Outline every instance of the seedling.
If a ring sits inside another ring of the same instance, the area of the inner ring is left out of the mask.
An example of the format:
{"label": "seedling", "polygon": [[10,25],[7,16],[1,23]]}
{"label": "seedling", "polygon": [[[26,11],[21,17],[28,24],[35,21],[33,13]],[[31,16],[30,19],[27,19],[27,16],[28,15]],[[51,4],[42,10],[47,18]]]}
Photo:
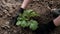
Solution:
{"label": "seedling", "polygon": [[20,14],[18,18],[17,17],[17,21],[16,25],[19,26],[23,27],[24,28],[28,27],[32,30],[36,30],[38,27],[38,22],[32,19],[29,19],[32,17],[39,16],[35,11],[31,10],[25,10],[23,14]]}

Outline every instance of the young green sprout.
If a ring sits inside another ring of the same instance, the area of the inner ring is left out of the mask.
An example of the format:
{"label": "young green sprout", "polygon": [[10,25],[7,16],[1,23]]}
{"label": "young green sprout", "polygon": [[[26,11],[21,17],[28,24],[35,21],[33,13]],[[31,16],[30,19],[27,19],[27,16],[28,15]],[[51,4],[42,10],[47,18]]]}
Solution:
{"label": "young green sprout", "polygon": [[24,28],[28,27],[32,30],[36,30],[38,27],[38,22],[32,19],[29,19],[32,17],[39,16],[35,11],[31,10],[25,10],[23,14],[20,14],[18,18],[17,17],[17,21],[16,25],[19,26],[23,27]]}

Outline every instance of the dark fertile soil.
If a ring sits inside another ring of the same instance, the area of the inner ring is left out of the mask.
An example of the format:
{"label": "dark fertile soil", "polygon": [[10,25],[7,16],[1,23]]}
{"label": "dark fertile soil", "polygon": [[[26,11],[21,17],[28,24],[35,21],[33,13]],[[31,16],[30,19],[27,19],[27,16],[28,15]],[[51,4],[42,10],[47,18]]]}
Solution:
{"label": "dark fertile soil", "polygon": [[[32,30],[29,29],[25,29],[21,27],[18,27],[18,26],[17,27],[13,25],[15,23],[12,21],[12,17],[14,17],[16,13],[19,9],[22,2],[22,0],[0,0],[0,34],[35,34],[34,32],[32,32]],[[53,15],[50,13],[51,12],[51,9],[56,9],[56,8],[60,8],[60,0],[35,0],[31,2],[31,4],[29,4],[29,6],[27,7],[27,9],[33,9],[35,11],[40,14],[40,17],[34,17],[39,22],[40,25],[42,23],[42,24],[45,24],[54,19]],[[55,30],[50,32],[50,34],[60,34],[60,27],[57,27]],[[11,23],[13,23],[11,24]],[[12,22],[11,21],[12,21]]]}

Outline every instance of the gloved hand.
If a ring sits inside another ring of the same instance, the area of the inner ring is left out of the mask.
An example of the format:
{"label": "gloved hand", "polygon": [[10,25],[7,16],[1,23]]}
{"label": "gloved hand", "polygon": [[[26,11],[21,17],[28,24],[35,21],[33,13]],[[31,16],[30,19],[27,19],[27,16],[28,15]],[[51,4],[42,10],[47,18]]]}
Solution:
{"label": "gloved hand", "polygon": [[52,10],[53,17],[55,17],[55,18],[59,16],[60,14],[60,9],[54,9],[56,10]]}
{"label": "gloved hand", "polygon": [[11,18],[13,19],[11,20],[12,24],[16,25],[17,19],[20,13],[23,14],[24,10],[23,8],[20,8],[17,12],[15,16]]}
{"label": "gloved hand", "polygon": [[35,31],[34,30],[35,34],[49,34],[50,31],[55,29],[56,27],[54,23],[53,24],[53,20],[52,20],[46,24],[42,24],[38,26],[40,27]]}
{"label": "gloved hand", "polygon": [[20,8],[19,12],[22,14],[24,11],[24,9],[22,8]]}

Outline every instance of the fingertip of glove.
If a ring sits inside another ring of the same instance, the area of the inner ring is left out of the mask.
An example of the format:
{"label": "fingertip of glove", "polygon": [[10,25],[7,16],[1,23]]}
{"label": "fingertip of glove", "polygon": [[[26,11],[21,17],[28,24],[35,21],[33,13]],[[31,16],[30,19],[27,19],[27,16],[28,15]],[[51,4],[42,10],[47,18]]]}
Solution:
{"label": "fingertip of glove", "polygon": [[24,11],[23,7],[22,9],[21,7],[19,10],[20,13],[23,13]]}

